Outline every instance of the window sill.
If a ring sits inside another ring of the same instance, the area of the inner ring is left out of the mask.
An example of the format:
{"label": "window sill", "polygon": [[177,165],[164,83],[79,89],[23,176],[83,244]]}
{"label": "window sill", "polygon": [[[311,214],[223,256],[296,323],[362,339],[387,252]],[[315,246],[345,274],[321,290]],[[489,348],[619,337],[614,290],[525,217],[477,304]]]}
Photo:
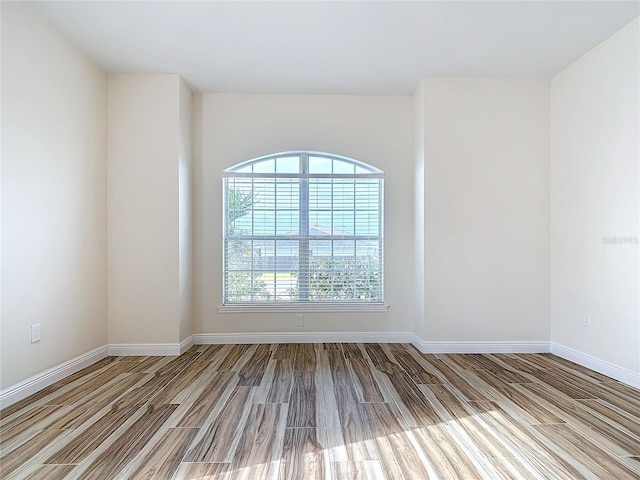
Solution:
{"label": "window sill", "polygon": [[389,305],[382,303],[356,304],[358,303],[318,303],[314,304],[302,303],[278,304],[262,303],[254,303],[252,304],[234,304],[218,306],[218,313],[281,313],[290,312],[311,313],[315,312],[330,313],[361,312],[387,312],[390,307]]}

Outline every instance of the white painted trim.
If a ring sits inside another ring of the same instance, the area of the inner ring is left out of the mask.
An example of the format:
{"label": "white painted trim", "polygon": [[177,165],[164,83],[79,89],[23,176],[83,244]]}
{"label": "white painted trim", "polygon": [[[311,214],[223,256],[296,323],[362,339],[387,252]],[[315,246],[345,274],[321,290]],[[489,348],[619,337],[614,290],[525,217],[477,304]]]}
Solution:
{"label": "white painted trim", "polygon": [[345,343],[411,343],[414,337],[413,333],[399,332],[278,332],[272,333],[230,333],[208,334],[194,334],[195,344],[250,344],[273,343],[332,343],[336,342]]}
{"label": "white painted trim", "polygon": [[177,356],[181,354],[181,343],[167,343],[153,344],[112,344],[108,345],[108,356]]}
{"label": "white painted trim", "polygon": [[640,388],[640,372],[635,372],[631,370],[624,368],[590,355],[554,342],[552,342],[550,351],[557,356],[576,363],[580,365],[620,381],[633,387]]}
{"label": "white painted trim", "polygon": [[550,351],[550,346],[548,341],[494,341],[490,342],[476,341],[462,341],[458,342],[442,341],[425,341],[414,335],[414,339],[411,343],[421,352],[427,354],[463,353],[546,353]]}
{"label": "white painted trim", "polygon": [[5,408],[76,372],[104,358],[108,355],[108,349],[106,345],[85,353],[28,378],[18,383],[0,391],[0,408]]}
{"label": "white painted trim", "polygon": [[286,303],[266,302],[264,303],[242,304],[231,304],[218,306],[218,312],[223,314],[230,313],[334,313],[357,312],[387,312],[391,306],[381,303],[308,303],[296,302]]}
{"label": "white painted trim", "polygon": [[338,343],[410,343],[423,353],[544,353],[549,352],[549,342],[539,341],[531,342],[425,342],[412,333],[406,332],[282,332],[278,333],[231,333],[209,334],[194,334],[194,344],[250,344],[273,343],[321,343],[325,342]]}
{"label": "white painted trim", "polygon": [[191,335],[185,339],[180,342],[180,355],[187,351],[190,348],[195,345],[194,339],[194,335]]}

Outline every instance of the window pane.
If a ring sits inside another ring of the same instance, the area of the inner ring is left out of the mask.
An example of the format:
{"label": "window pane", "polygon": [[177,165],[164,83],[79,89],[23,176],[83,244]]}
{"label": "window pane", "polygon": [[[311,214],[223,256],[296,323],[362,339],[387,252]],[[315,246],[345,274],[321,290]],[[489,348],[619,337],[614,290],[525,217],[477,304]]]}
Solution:
{"label": "window pane", "polygon": [[238,168],[234,169],[233,171],[241,173],[250,173],[252,172],[253,164],[248,164],[248,165]]}
{"label": "window pane", "polygon": [[334,258],[354,257],[355,242],[352,240],[334,240],[333,243],[333,254]]}
{"label": "window pane", "polygon": [[248,226],[250,235],[251,217],[251,210],[253,203],[253,196],[250,182],[243,181],[239,179],[230,179],[226,182],[225,191],[227,196],[226,201],[226,209],[225,213],[226,219],[226,227],[227,233],[234,235],[238,234],[237,229],[242,228],[246,231]]}
{"label": "window pane", "polygon": [[353,210],[354,206],[354,200],[355,186],[353,180],[336,180],[333,184],[333,208],[344,210],[344,209]]}
{"label": "window pane", "polygon": [[359,236],[378,236],[378,211],[362,210],[363,211],[357,210],[355,218],[355,234]]}
{"label": "window pane", "polygon": [[275,173],[275,159],[268,159],[267,160],[263,160],[253,163],[253,173]]}
{"label": "window pane", "polygon": [[253,260],[252,264],[254,270],[269,270],[273,268],[273,258],[275,246],[275,242],[272,240],[253,240]]}
{"label": "window pane", "polygon": [[276,185],[276,204],[278,209],[292,209],[299,210],[299,180],[279,179]]}
{"label": "window pane", "polygon": [[354,211],[333,211],[333,229],[332,234],[338,236],[352,236],[354,233]]}
{"label": "window pane", "polygon": [[298,241],[277,241],[277,254],[275,259],[274,272],[275,270],[274,289],[275,295],[277,300],[286,300],[290,301],[297,298],[296,286],[297,282],[297,271],[299,267],[298,261],[299,247]]}
{"label": "window pane", "polygon": [[333,174],[353,174],[355,170],[355,167],[353,163],[337,159],[333,159]]}
{"label": "window pane", "polygon": [[298,156],[291,156],[289,157],[279,157],[276,161],[276,173],[300,173],[300,160]]}
{"label": "window pane", "polygon": [[355,206],[356,210],[363,209],[378,209],[379,201],[379,195],[381,188],[379,181],[358,181],[355,185]]}
{"label": "window pane", "polygon": [[258,236],[275,235],[275,212],[271,210],[271,211],[254,210],[254,216],[253,235]]}
{"label": "window pane", "polygon": [[359,165],[355,165],[355,173],[357,174],[370,173],[376,171],[373,169],[369,169]]}
{"label": "window pane", "polygon": [[308,234],[313,236],[318,235],[331,235],[331,211],[309,211],[309,230]]}
{"label": "window pane", "polygon": [[299,231],[299,224],[298,211],[286,210],[278,210],[276,213],[276,235],[298,235]]}
{"label": "window pane", "polygon": [[322,209],[327,210],[331,210],[332,206],[332,183],[330,180],[326,181],[322,180],[309,180],[309,210],[315,210]]}
{"label": "window pane", "polygon": [[314,174],[332,174],[332,159],[330,158],[314,156],[309,156],[309,165],[308,172]]}
{"label": "window pane", "polygon": [[270,179],[257,179],[254,181],[253,192],[253,207],[255,210],[260,209],[269,209],[271,210],[275,208],[276,199],[275,192],[275,181]]}
{"label": "window pane", "polygon": [[263,271],[255,273],[256,281],[256,285],[263,290],[256,292],[259,300],[264,301],[271,301],[275,300],[275,292],[276,284],[275,280],[276,274],[272,271]]}
{"label": "window pane", "polygon": [[276,243],[277,247],[275,260],[274,269],[280,271],[287,271],[289,272],[298,268],[299,245],[298,241],[277,241]]}
{"label": "window pane", "polygon": [[226,245],[226,250],[227,268],[229,271],[236,270],[251,270],[251,258],[252,240],[243,240],[241,241],[228,241]]}
{"label": "window pane", "polygon": [[357,264],[362,268],[378,268],[380,265],[380,241],[376,240],[361,240],[356,242],[355,248]]}
{"label": "window pane", "polygon": [[322,258],[330,260],[332,253],[332,241],[319,240],[309,241],[310,256],[317,258]]}
{"label": "window pane", "polygon": [[252,222],[252,215],[250,214],[242,217],[236,220],[229,228],[229,234],[239,236],[249,236],[253,235]]}
{"label": "window pane", "polygon": [[333,250],[331,241],[309,241],[310,259],[309,267],[310,271],[309,280],[309,294],[310,300],[329,300],[332,298],[331,275],[332,254]]}

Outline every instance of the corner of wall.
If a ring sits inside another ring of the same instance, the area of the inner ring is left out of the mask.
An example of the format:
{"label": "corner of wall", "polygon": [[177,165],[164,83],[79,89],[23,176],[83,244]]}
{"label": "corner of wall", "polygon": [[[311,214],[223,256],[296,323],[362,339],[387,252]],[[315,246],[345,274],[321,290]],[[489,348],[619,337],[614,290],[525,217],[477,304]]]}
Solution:
{"label": "corner of wall", "polygon": [[425,81],[423,78],[414,93],[414,166],[413,170],[414,180],[414,219],[413,224],[414,246],[414,259],[416,267],[414,281],[415,297],[416,301],[413,326],[413,333],[419,338],[425,338],[425,307],[424,303],[425,273],[424,253],[425,245],[424,231],[425,223],[424,186],[425,164]]}

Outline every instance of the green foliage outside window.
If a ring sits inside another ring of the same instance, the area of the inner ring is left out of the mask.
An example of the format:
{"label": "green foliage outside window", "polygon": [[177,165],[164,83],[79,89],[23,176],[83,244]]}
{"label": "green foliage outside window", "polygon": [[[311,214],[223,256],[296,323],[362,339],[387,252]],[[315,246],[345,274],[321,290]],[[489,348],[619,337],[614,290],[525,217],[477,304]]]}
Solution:
{"label": "green foliage outside window", "polygon": [[[266,287],[266,283],[260,279],[261,275],[245,271],[240,271],[234,272],[232,271],[227,274],[226,285],[228,298],[235,301],[270,300],[271,296]],[[254,202],[254,195],[250,193],[244,193],[238,189],[228,190],[227,197],[227,204],[228,208],[227,219],[228,234],[233,235],[237,233],[235,223],[238,219],[243,217],[252,210]],[[243,242],[233,242],[230,247],[230,251],[226,253],[230,257],[240,258],[245,257],[251,261],[251,251]]]}
{"label": "green foliage outside window", "polygon": [[[351,258],[340,259],[334,257],[334,259],[324,258],[310,258],[309,287],[309,299],[317,301],[351,301],[355,299],[359,301],[373,300],[379,298],[380,279],[376,261],[372,258],[360,259],[356,262]],[[298,286],[290,290],[290,295],[294,298],[298,297]]]}

